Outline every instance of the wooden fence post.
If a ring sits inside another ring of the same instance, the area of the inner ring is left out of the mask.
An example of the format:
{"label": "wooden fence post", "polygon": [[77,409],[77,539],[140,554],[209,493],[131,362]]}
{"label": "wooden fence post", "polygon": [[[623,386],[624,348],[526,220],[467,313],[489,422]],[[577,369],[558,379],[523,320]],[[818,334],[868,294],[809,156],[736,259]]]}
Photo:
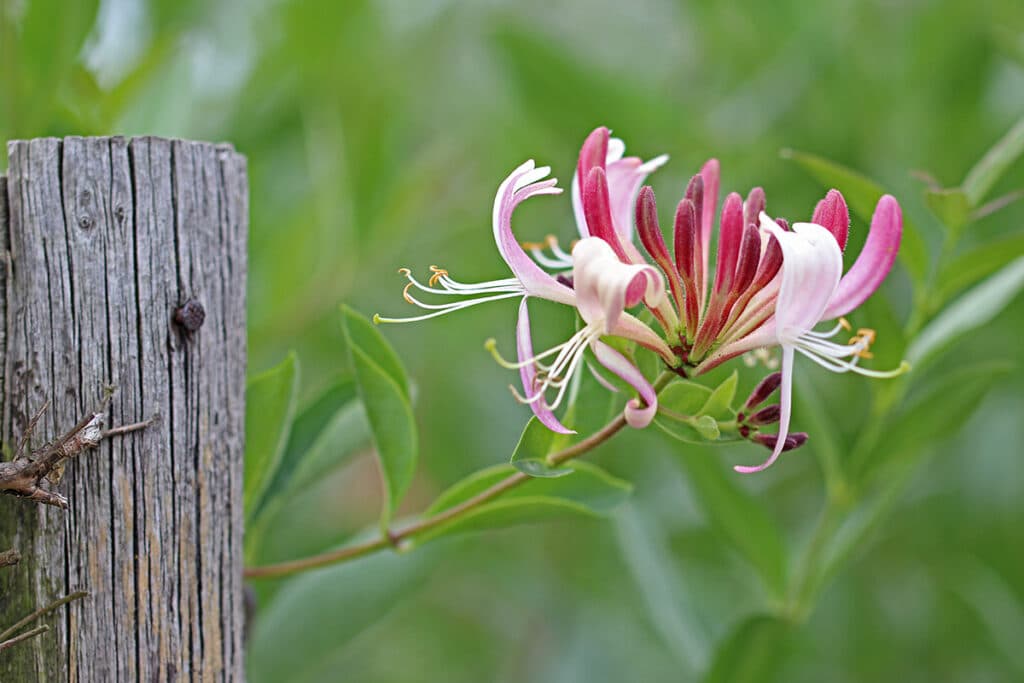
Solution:
{"label": "wooden fence post", "polygon": [[[0,571],[0,627],[69,592],[83,588],[92,594],[47,618],[51,631],[0,654],[1,681],[243,681],[242,480],[246,346],[245,316],[248,198],[245,159],[229,146],[178,140],[69,137],[10,142],[7,187],[0,180],[0,239],[10,255],[0,303],[0,395],[5,443],[16,444],[29,417],[48,400],[52,403],[33,435],[34,444],[66,432],[86,414],[99,409],[108,386],[115,390],[106,419],[112,426],[158,417],[153,427],[104,442],[69,462],[58,490],[70,500],[68,510],[0,496],[0,550],[15,547],[23,556],[20,565]],[[174,314],[190,298],[186,319]]]}

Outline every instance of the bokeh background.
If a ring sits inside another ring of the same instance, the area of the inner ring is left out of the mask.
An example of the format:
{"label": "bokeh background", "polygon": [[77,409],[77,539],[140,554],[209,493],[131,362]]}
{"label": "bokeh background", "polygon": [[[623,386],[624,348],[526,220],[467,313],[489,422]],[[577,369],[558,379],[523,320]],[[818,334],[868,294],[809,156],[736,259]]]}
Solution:
{"label": "bokeh background", "polygon": [[[301,393],[307,399],[346,369],[337,308],[343,301],[366,313],[408,314],[396,268],[443,265],[464,282],[504,275],[490,236],[490,206],[498,183],[527,157],[549,165],[567,186],[580,142],[593,127],[606,124],[642,157],[668,152],[672,161],[652,179],[666,213],[705,158],[719,157],[726,189],[766,188],[771,213],[806,218],[824,188],[779,150],[790,148],[819,154],[869,175],[898,197],[935,255],[943,248],[943,226],[925,208],[920,170],[951,187],[1024,113],[1024,5],[1019,0],[643,1],[199,0],[1,0],[0,5],[0,139],[76,134],[147,134],[230,141],[249,158],[251,191],[249,314],[250,371],[256,374],[296,350],[302,366]],[[695,495],[686,458],[716,458],[725,466],[763,457],[754,447],[711,450],[668,441],[652,430],[620,436],[594,459],[636,485],[632,501],[606,521],[550,523],[444,542],[401,557],[381,556],[337,570],[318,610],[276,628],[303,636],[286,649],[263,646],[250,660],[253,681],[696,681],[744,619],[777,608]],[[924,421],[920,438],[939,430],[890,509],[816,598],[811,613],[744,645],[731,680],[840,681],[1003,681],[1024,679],[1024,424],[1023,307],[1018,296],[996,318],[949,348],[927,371],[942,379],[969,361],[988,358],[1011,363],[973,415],[952,432]],[[482,348],[488,336],[511,348],[515,305],[507,301],[417,325],[386,327],[417,388],[416,412],[422,444],[419,475],[404,509],[413,514],[448,484],[474,470],[506,460],[529,413],[504,390],[512,379]],[[817,449],[827,440],[847,459],[872,389],[860,378],[832,377],[805,362],[799,369],[817,405],[813,418],[798,406],[794,424],[813,432],[810,443],[765,474],[739,480],[758,505],[740,512],[777,519],[792,557],[799,558],[826,495]],[[276,520],[262,559],[284,559],[330,547],[373,522],[379,499],[373,455],[362,445]],[[574,235],[568,200],[542,199],[516,213],[520,238]],[[962,249],[999,239],[1020,252],[1024,210],[1015,204],[968,227]],[[912,300],[907,274],[899,267],[872,305],[903,321]],[[572,325],[564,310],[537,308],[539,343],[558,341]],[[1024,186],[1024,168],[1017,163],[1000,182],[994,196]],[[261,586],[261,615],[288,592]],[[864,221],[854,221],[853,253],[863,240]],[[743,368],[743,387],[752,386],[759,373]]]}

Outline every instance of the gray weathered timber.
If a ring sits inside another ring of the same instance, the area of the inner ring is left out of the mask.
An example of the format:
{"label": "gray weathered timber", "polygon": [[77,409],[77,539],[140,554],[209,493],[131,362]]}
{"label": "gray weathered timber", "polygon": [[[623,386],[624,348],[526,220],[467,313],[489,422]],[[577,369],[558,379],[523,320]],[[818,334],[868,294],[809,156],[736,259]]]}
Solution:
{"label": "gray weathered timber", "polygon": [[[0,188],[0,245],[10,251],[10,265],[0,295],[2,429],[8,444],[16,443],[29,416],[49,398],[53,403],[34,435],[34,444],[64,432],[101,403],[107,385],[116,389],[108,415],[112,427],[157,416],[157,423],[144,431],[111,438],[69,463],[58,489],[71,500],[67,511],[0,496],[0,549],[18,548],[23,562],[0,572],[0,626],[72,590],[85,589],[92,595],[46,619],[52,630],[5,652],[0,659],[0,681],[242,681],[242,467],[244,427],[247,188],[245,160],[229,146],[152,138],[42,139],[10,142],[7,184]],[[192,296],[206,308],[206,322],[189,336],[172,323],[175,308]]]}

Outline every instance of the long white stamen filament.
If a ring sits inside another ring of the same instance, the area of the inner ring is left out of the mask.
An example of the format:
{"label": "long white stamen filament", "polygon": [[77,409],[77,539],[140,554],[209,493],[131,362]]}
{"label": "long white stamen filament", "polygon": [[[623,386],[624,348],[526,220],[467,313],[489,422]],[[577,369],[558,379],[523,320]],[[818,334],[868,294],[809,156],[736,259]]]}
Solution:
{"label": "long white stamen filament", "polygon": [[539,264],[547,268],[554,270],[569,270],[573,267],[571,260],[553,259],[545,255],[541,249],[537,248],[531,248],[530,252],[535,261]]}
{"label": "long white stamen filament", "polygon": [[[511,369],[517,369],[530,365],[538,366],[543,371],[538,376],[538,381],[529,395],[525,396],[519,393],[514,386],[509,388],[519,403],[530,404],[540,401],[545,401],[544,405],[549,410],[556,410],[563,400],[590,343],[601,335],[601,327],[596,325],[587,325],[575,333],[570,339],[528,359],[514,363],[505,359],[497,352],[494,340],[488,340],[486,346],[501,366]],[[549,403],[545,400],[545,393],[550,389],[558,389],[555,399]],[[555,360],[548,367],[538,361],[557,353]]]}
{"label": "long white stamen filament", "polygon": [[429,306],[417,303],[426,309],[437,309],[430,313],[415,317],[399,318],[388,318],[377,315],[373,317],[374,323],[399,323],[416,322],[441,316],[465,308],[492,301],[519,297],[523,296],[524,292],[511,292],[502,294],[455,302],[445,305]]}

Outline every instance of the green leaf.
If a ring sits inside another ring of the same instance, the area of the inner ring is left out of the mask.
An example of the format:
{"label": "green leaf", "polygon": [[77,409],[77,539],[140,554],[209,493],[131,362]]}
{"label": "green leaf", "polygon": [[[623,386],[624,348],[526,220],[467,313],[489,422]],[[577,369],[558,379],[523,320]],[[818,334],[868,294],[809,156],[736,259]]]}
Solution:
{"label": "green leaf", "polygon": [[706,457],[706,452],[680,453],[678,460],[685,470],[693,492],[700,502],[700,506],[716,529],[744,556],[759,573],[771,593],[776,597],[782,596],[785,588],[787,554],[782,535],[777,525],[760,503],[740,486],[738,476],[715,458]]}
{"label": "green leaf", "polygon": [[659,405],[676,414],[690,416],[697,415],[707,403],[712,394],[711,389],[695,382],[687,380],[677,380],[668,385],[658,396]]}
{"label": "green leaf", "polygon": [[[582,462],[573,462],[567,465],[573,472],[573,476],[553,478],[531,478],[505,492],[499,497],[452,521],[418,536],[417,541],[457,532],[476,531],[505,527],[517,524],[557,519],[568,512],[588,516],[602,516],[628,498],[632,490],[632,485],[611,475],[593,464]],[[519,472],[511,465],[499,465],[475,472],[443,492],[424,514],[430,517],[467,501]]]}
{"label": "green leaf", "polygon": [[[793,160],[826,187],[830,188],[835,187],[841,191],[849,206],[865,223],[869,223],[878,201],[885,192],[878,184],[863,175],[841,165],[818,156],[792,150],[786,149],[781,152],[781,157]],[[929,257],[926,245],[918,230],[908,217],[904,215],[903,234],[898,257],[916,283],[922,282],[927,274]]]}
{"label": "green leaf", "polygon": [[966,293],[949,306],[924,328],[908,348],[907,357],[912,364],[920,364],[957,338],[987,323],[997,315],[1014,299],[1024,286],[1024,257],[1019,257],[1003,269]]}
{"label": "green leaf", "polygon": [[909,406],[888,418],[883,429],[885,437],[872,451],[857,454],[858,472],[865,474],[876,473],[883,464],[906,461],[925,451],[926,447],[957,432],[971,416],[995,381],[1011,370],[1007,363],[987,362],[956,369],[943,375],[940,380],[925,388]]}
{"label": "green leaf", "polygon": [[408,386],[404,372],[393,351],[368,321],[346,308],[342,315],[343,327],[356,383],[370,425],[384,483],[384,499],[381,517],[381,528],[386,528],[410,485],[415,471],[417,455],[417,432],[408,396]]}
{"label": "green leaf", "polygon": [[717,419],[731,419],[734,415],[731,406],[736,394],[738,379],[738,373],[735,369],[719,386],[714,389],[699,412],[700,416],[710,416]]}
{"label": "green leaf", "polygon": [[717,648],[709,672],[704,679],[704,683],[754,683],[774,681],[786,640],[791,628],[787,622],[769,615],[757,615],[748,618],[738,624]]}
{"label": "green leaf", "polygon": [[437,560],[437,555],[425,549],[409,554],[385,553],[303,574],[285,583],[270,603],[257,611],[246,650],[248,680],[254,683],[275,683],[279,681],[310,683],[334,679],[338,671],[331,671],[332,662],[347,645],[387,615],[422,585]]}
{"label": "green leaf", "polygon": [[925,199],[929,208],[950,232],[955,239],[959,237],[962,229],[970,220],[971,204],[966,194],[959,187],[939,190],[926,190]]}
{"label": "green leaf", "polygon": [[720,432],[718,422],[712,417],[708,415],[703,415],[693,421],[692,426],[700,435],[704,439],[710,441],[716,441],[720,436]]}
{"label": "green leaf", "polygon": [[[307,485],[330,471],[353,450],[368,442],[369,435],[354,379],[346,375],[335,382],[297,412],[277,471],[263,498],[262,509],[277,496]],[[323,460],[335,460],[328,466]],[[316,466],[311,468],[311,461],[316,461]],[[355,413],[355,418],[345,417]]]}
{"label": "green leaf", "polygon": [[275,476],[288,440],[294,412],[299,373],[299,364],[295,354],[291,352],[281,364],[251,379],[246,387],[246,440],[243,496],[245,513],[247,519],[258,509],[263,495]]}
{"label": "green leaf", "polygon": [[358,348],[374,363],[400,388],[406,399],[410,400],[409,384],[406,372],[397,354],[373,323],[350,307],[343,305],[341,309],[347,344]]}
{"label": "green leaf", "polygon": [[975,283],[1010,263],[1024,253],[1024,233],[1017,233],[980,246],[959,256],[945,266],[937,279],[938,289],[932,302],[933,310],[938,308],[963,289]]}
{"label": "green leaf", "polygon": [[967,174],[962,184],[963,189],[972,206],[978,206],[1005,172],[1024,152],[1024,118],[1022,118],[999,140]]}
{"label": "green leaf", "polygon": [[565,435],[555,433],[542,424],[534,415],[528,422],[524,429],[510,461],[513,466],[521,472],[532,477],[559,477],[571,474],[573,470],[567,467],[550,467],[546,460],[548,454],[556,450],[556,444],[560,441],[564,441]]}

